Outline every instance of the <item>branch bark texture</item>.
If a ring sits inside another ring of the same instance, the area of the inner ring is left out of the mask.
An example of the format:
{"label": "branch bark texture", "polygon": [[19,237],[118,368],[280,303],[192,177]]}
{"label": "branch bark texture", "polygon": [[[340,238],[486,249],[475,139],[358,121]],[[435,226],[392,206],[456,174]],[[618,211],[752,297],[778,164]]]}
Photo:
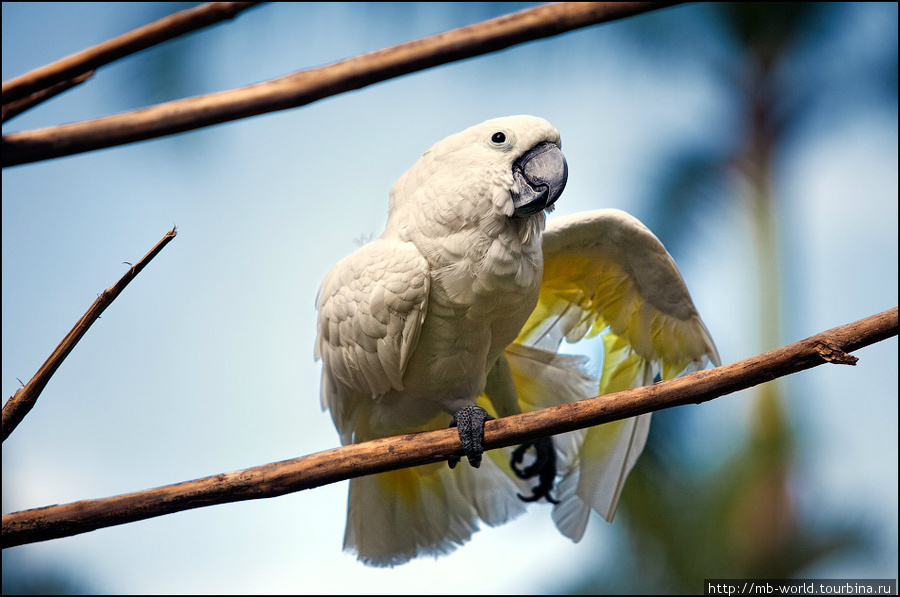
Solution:
{"label": "branch bark texture", "polygon": [[234,17],[241,12],[259,4],[259,2],[212,2],[191,9],[178,12],[55,62],[5,82],[2,86],[2,100],[4,104],[21,99],[47,88],[80,76],[99,67],[152,46],[196,30]]}
{"label": "branch bark texture", "polygon": [[[298,458],[129,494],[17,512],[2,517],[2,548],[79,534],[97,529],[204,506],[254,499],[274,497],[359,476],[439,461],[463,455],[456,429],[445,429],[377,440],[351,445]],[[490,421],[485,424],[485,447],[491,449],[520,444],[527,440],[561,433],[675,406],[706,401],[825,363],[854,364],[856,359],[847,353],[898,334],[898,312],[896,308],[742,361],[649,386]]]}
{"label": "branch bark texture", "polygon": [[112,286],[103,291],[86,312],[59,344],[28,383],[9,398],[2,410],[2,442],[6,439],[32,408],[51,377],[91,326],[126,287],[142,270],[177,234],[174,227],[138,262]]}
{"label": "branch bark texture", "polygon": [[127,113],[81,122],[5,135],[2,141],[2,166],[6,167],[65,156],[169,135],[274,111],[303,106],[324,98],[443,64],[493,52],[518,44],[552,36],[576,29],[623,18],[671,5],[676,2],[563,2],[536,7],[353,58],[319,68],[305,70],[255,85],[166,103]]}

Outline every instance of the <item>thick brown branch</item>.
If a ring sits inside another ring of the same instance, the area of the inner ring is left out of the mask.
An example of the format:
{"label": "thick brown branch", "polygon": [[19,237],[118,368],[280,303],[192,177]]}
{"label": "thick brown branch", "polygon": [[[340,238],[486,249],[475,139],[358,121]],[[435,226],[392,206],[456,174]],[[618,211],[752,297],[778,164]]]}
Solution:
{"label": "thick brown branch", "polygon": [[136,276],[177,234],[174,227],[139,261],[112,286],[102,292],[87,311],[64,338],[29,382],[15,393],[2,408],[2,440],[5,440],[33,407],[38,397],[51,377],[94,322]]}
{"label": "thick brown branch", "polygon": [[[455,428],[388,438],[343,447],[299,458],[153,489],[102,499],[88,500],[18,512],[2,516],[2,545],[7,547],[73,535],[97,529],[199,507],[245,500],[273,497],[364,475],[445,460],[452,456],[462,457],[462,449]],[[702,402],[828,362],[845,362],[843,354],[896,335],[898,330],[898,309],[894,308],[860,321],[833,329],[796,343],[729,365],[641,388],[490,421],[485,424],[485,446],[491,449],[518,444],[530,439],[560,433],[683,404]],[[822,346],[827,347],[827,358],[822,355]]]}
{"label": "thick brown branch", "polygon": [[55,62],[5,82],[2,86],[2,101],[4,105],[33,94],[61,82],[73,79],[87,72],[126,56],[179,36],[233,17],[260,2],[212,2],[191,9],[178,12]]}
{"label": "thick brown branch", "polygon": [[319,68],[310,69],[251,86],[166,103],[133,112],[53,127],[4,135],[2,143],[2,167],[44,160],[169,135],[264,113],[306,105],[323,98],[443,64],[500,50],[518,44],[555,35],[579,28],[623,18],[670,5],[675,2],[569,2],[541,6],[378,51]]}

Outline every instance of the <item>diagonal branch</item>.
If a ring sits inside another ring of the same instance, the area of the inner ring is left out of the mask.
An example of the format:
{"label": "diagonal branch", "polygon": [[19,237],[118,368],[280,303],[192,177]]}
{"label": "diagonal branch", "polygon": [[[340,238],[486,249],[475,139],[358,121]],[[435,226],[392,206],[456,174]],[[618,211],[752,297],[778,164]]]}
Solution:
{"label": "diagonal branch", "polygon": [[324,98],[443,64],[493,52],[526,42],[549,37],[580,28],[623,18],[671,5],[676,2],[564,2],[533,8],[367,54],[322,67],[302,71],[255,85],[170,102],[127,113],[64,125],[4,135],[2,141],[2,166],[6,167],[65,156],[169,135],[274,111],[303,106]]}
{"label": "diagonal branch", "polygon": [[174,38],[221,21],[233,18],[240,13],[260,3],[258,2],[212,2],[191,9],[178,12],[126,33],[107,41],[5,82],[2,86],[2,101],[4,105],[31,95],[62,82],[70,80],[116,60]]}
{"label": "diagonal branch", "polygon": [[28,383],[9,398],[2,411],[2,441],[6,439],[32,408],[51,377],[94,322],[136,276],[177,234],[174,227],[136,264],[112,286],[102,292],[87,311],[64,338]]}
{"label": "diagonal branch", "polygon": [[[27,510],[4,515],[2,521],[2,548],[68,536],[199,507],[246,500],[274,497],[359,476],[439,461],[463,455],[456,429],[445,429],[377,440],[342,447],[298,458],[124,495]],[[742,361],[649,386],[490,421],[485,424],[485,447],[492,449],[519,444],[527,440],[552,435],[675,406],[703,402],[825,363],[854,364],[856,359],[847,353],[898,334],[898,312],[897,307],[874,316],[824,332],[806,339]]]}
{"label": "diagonal branch", "polygon": [[49,86],[33,93],[23,98],[2,103],[2,121],[4,123],[12,118],[53,97],[87,80],[94,75],[94,71],[92,70],[81,74],[71,79],[62,81]]}

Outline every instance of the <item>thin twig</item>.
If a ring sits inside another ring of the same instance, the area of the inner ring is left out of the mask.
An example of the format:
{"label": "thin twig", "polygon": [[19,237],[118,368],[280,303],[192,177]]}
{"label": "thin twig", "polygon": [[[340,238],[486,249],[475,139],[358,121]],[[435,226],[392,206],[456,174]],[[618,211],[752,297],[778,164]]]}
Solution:
{"label": "thin twig", "polygon": [[87,72],[126,56],[190,32],[234,17],[241,12],[259,4],[259,2],[213,2],[175,13],[107,41],[5,82],[2,86],[2,101],[4,105],[33,94],[61,82],[73,79]]}
{"label": "thin twig", "polygon": [[10,397],[2,410],[2,442],[6,439],[32,408],[51,377],[94,322],[140,272],[177,234],[174,226],[149,252],[112,286],[103,291],[86,312],[59,344],[31,380]]}
{"label": "thin twig", "polygon": [[264,113],[307,105],[323,98],[443,64],[497,51],[518,44],[556,35],[576,29],[627,17],[671,5],[677,2],[565,2],[537,7],[377,51],[322,67],[302,71],[255,85],[166,103],[127,113],[81,122],[5,135],[2,141],[2,166],[6,167],[69,155],[169,135]]}
{"label": "thin twig", "polygon": [[[463,453],[455,428],[382,439],[351,445],[290,460],[124,495],[16,512],[2,517],[2,548],[63,537],[194,508],[239,501],[273,497],[364,475],[461,457]],[[877,315],[827,331],[807,339],[739,362],[649,386],[490,421],[485,424],[485,447],[492,449],[519,444],[529,439],[561,433],[675,406],[702,402],[828,362],[852,364],[853,360],[847,353],[898,334],[898,311],[896,307]]]}

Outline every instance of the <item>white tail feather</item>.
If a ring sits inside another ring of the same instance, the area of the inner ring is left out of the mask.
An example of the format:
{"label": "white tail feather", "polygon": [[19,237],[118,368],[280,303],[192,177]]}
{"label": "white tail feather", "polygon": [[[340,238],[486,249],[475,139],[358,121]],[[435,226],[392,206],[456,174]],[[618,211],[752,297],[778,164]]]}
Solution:
{"label": "white tail feather", "polygon": [[467,541],[478,528],[479,519],[492,526],[502,524],[525,511],[525,505],[515,497],[516,487],[491,459],[485,457],[479,470],[463,464],[451,470],[444,462],[351,479],[347,523],[343,549],[355,552],[364,563],[375,566],[395,566],[421,555],[437,556],[451,552]]}
{"label": "white tail feather", "polygon": [[[612,520],[626,479],[644,448],[649,430],[650,414],[560,435],[553,438],[557,454],[558,473],[562,476],[557,488],[555,497],[560,503],[554,506],[553,519],[562,533],[576,542],[582,538],[592,509],[608,520]],[[523,410],[527,411],[596,396],[600,384],[586,372],[587,358],[562,355],[527,346],[513,344],[506,352]],[[649,382],[650,367],[639,367],[640,373],[636,386]]]}

